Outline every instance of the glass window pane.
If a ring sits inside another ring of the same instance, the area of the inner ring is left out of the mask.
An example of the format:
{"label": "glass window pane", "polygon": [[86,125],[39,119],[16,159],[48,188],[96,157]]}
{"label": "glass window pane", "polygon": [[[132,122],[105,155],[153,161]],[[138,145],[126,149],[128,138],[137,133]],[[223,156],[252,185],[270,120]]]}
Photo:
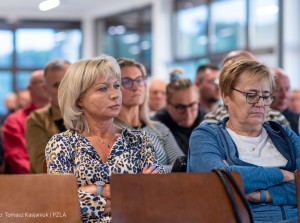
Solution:
{"label": "glass window pane", "polygon": [[195,61],[185,61],[187,62],[182,62],[174,63],[168,68],[170,72],[173,68],[179,67],[184,69],[184,71],[183,77],[185,78],[188,78],[192,81],[194,81],[196,74],[196,69],[197,69]]}
{"label": "glass window pane", "polygon": [[97,21],[97,26],[98,28],[97,33],[98,37],[97,42],[98,47],[97,51],[110,55],[116,58],[125,57],[134,59],[137,61],[142,63],[146,68],[148,72],[151,70],[151,51],[152,47],[151,16],[151,7],[145,7],[147,8],[132,11],[127,13],[122,14],[110,17]]}
{"label": "glass window pane", "polygon": [[256,58],[263,63],[264,63],[270,67],[277,67],[278,65],[278,54],[274,53],[266,53],[264,54],[260,54],[256,55]]}
{"label": "glass window pane", "polygon": [[234,49],[240,48],[245,48],[246,44],[246,33],[247,9],[245,0],[225,0],[221,1],[213,2],[211,6],[212,28],[212,34],[211,38],[212,50],[214,52],[221,52],[228,51]]}
{"label": "glass window pane", "polygon": [[207,53],[207,46],[208,42],[207,35],[208,13],[208,9],[207,5],[201,5],[192,8],[184,9],[178,11],[177,18],[177,29],[176,40],[177,50],[176,54],[177,58],[181,59],[194,57],[204,55]]}
{"label": "glass window pane", "polygon": [[43,67],[50,59],[55,58],[64,58],[70,61],[70,62],[74,62],[80,58],[81,36],[81,30],[57,30],[45,28],[22,28],[16,30],[16,43],[17,61],[17,65],[21,68],[39,67]]}
{"label": "glass window pane", "polygon": [[0,92],[0,112],[1,114],[5,114],[6,113],[6,109],[4,101],[7,94],[12,92],[14,90],[12,89],[13,83],[13,77],[11,72],[7,71],[0,71],[0,81],[1,85]]}
{"label": "glass window pane", "polygon": [[16,75],[16,85],[17,89],[26,89],[28,85],[30,77],[31,72],[28,72],[25,71],[21,72],[17,72]]}
{"label": "glass window pane", "polygon": [[278,4],[278,0],[251,0],[250,3],[250,20],[251,18],[250,27],[250,49],[264,48],[278,46],[278,23],[279,15],[278,13],[279,9]]}
{"label": "glass window pane", "polygon": [[7,68],[11,66],[12,64],[13,43],[13,35],[12,31],[8,30],[0,30],[0,67],[3,68]]}

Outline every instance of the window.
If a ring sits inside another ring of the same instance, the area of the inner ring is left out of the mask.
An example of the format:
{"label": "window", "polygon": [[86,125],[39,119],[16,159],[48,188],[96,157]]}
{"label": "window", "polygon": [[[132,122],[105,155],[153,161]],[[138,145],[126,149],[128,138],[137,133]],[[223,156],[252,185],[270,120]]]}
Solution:
{"label": "window", "polygon": [[98,35],[97,44],[98,46],[97,53],[102,52],[111,56],[115,57],[116,59],[123,57],[135,59],[137,61],[142,63],[146,68],[148,72],[151,72],[151,51],[152,47],[151,24],[151,7],[147,7],[145,8],[136,10],[98,20],[97,23],[98,30],[97,31]]}
{"label": "window", "polygon": [[173,33],[175,37],[174,46],[175,52],[173,62],[169,67],[171,69],[179,65],[186,69],[189,72],[194,68],[193,73],[188,73],[189,78],[193,81],[198,66],[208,62],[220,64],[224,56],[230,51],[240,49],[249,50],[260,60],[271,66],[280,66],[281,61],[278,55],[280,45],[279,38],[281,19],[279,12],[280,0],[175,0]]}
{"label": "window", "polygon": [[7,94],[18,89],[26,89],[31,72],[38,69],[43,69],[46,63],[53,58],[63,58],[73,62],[81,58],[81,49],[82,35],[79,22],[67,22],[37,21],[19,21],[14,24],[9,24],[4,21],[0,21],[0,80],[2,84],[0,92],[0,113],[5,114],[4,99]]}
{"label": "window", "polygon": [[216,1],[211,4],[211,31],[212,29],[211,38],[211,42],[212,52],[224,52],[229,51],[233,49],[240,49],[246,47],[246,23],[247,19],[246,4],[245,0],[227,0],[225,1]]}

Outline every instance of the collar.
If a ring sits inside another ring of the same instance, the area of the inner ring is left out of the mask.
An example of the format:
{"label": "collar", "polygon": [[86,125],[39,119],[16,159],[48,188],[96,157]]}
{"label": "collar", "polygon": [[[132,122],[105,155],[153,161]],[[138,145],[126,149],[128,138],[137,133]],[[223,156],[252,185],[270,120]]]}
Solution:
{"label": "collar", "polygon": [[52,102],[51,104],[51,108],[50,106],[49,111],[54,121],[55,120],[59,120],[63,118],[60,110],[58,106],[53,104]]}

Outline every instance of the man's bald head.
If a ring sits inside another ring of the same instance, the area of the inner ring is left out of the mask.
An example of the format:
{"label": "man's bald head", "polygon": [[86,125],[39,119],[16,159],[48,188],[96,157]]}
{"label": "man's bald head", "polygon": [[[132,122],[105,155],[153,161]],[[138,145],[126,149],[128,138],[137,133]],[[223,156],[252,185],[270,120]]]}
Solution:
{"label": "man's bald head", "polygon": [[290,84],[289,79],[286,73],[281,68],[275,67],[271,69],[275,77],[276,89],[273,93],[274,97],[275,95],[275,99],[273,102],[270,107],[279,111],[282,112],[288,107],[288,105],[290,97]]}
{"label": "man's bald head", "polygon": [[251,53],[249,51],[241,50],[234,50],[236,51],[232,51],[227,54],[224,58],[222,62],[222,67],[227,61],[232,60],[234,60],[240,58],[242,58],[252,60],[257,60],[255,56]]}

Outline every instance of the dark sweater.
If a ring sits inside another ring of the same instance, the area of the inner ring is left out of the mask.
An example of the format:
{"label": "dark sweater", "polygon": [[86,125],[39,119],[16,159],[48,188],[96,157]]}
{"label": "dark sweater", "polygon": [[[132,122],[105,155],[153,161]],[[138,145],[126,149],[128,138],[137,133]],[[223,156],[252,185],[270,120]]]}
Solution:
{"label": "dark sweater", "polygon": [[292,130],[298,135],[299,135],[299,120],[300,114],[296,113],[292,111],[287,108],[287,109],[282,112],[282,113],[289,122]]}
{"label": "dark sweater", "polygon": [[159,121],[166,125],[171,131],[177,142],[182,151],[187,155],[189,146],[189,139],[192,132],[201,122],[203,120],[205,113],[203,110],[199,108],[197,117],[192,126],[188,128],[182,127],[177,124],[171,117],[168,112],[166,108],[160,109],[162,110],[157,111],[153,118],[153,120]]}

